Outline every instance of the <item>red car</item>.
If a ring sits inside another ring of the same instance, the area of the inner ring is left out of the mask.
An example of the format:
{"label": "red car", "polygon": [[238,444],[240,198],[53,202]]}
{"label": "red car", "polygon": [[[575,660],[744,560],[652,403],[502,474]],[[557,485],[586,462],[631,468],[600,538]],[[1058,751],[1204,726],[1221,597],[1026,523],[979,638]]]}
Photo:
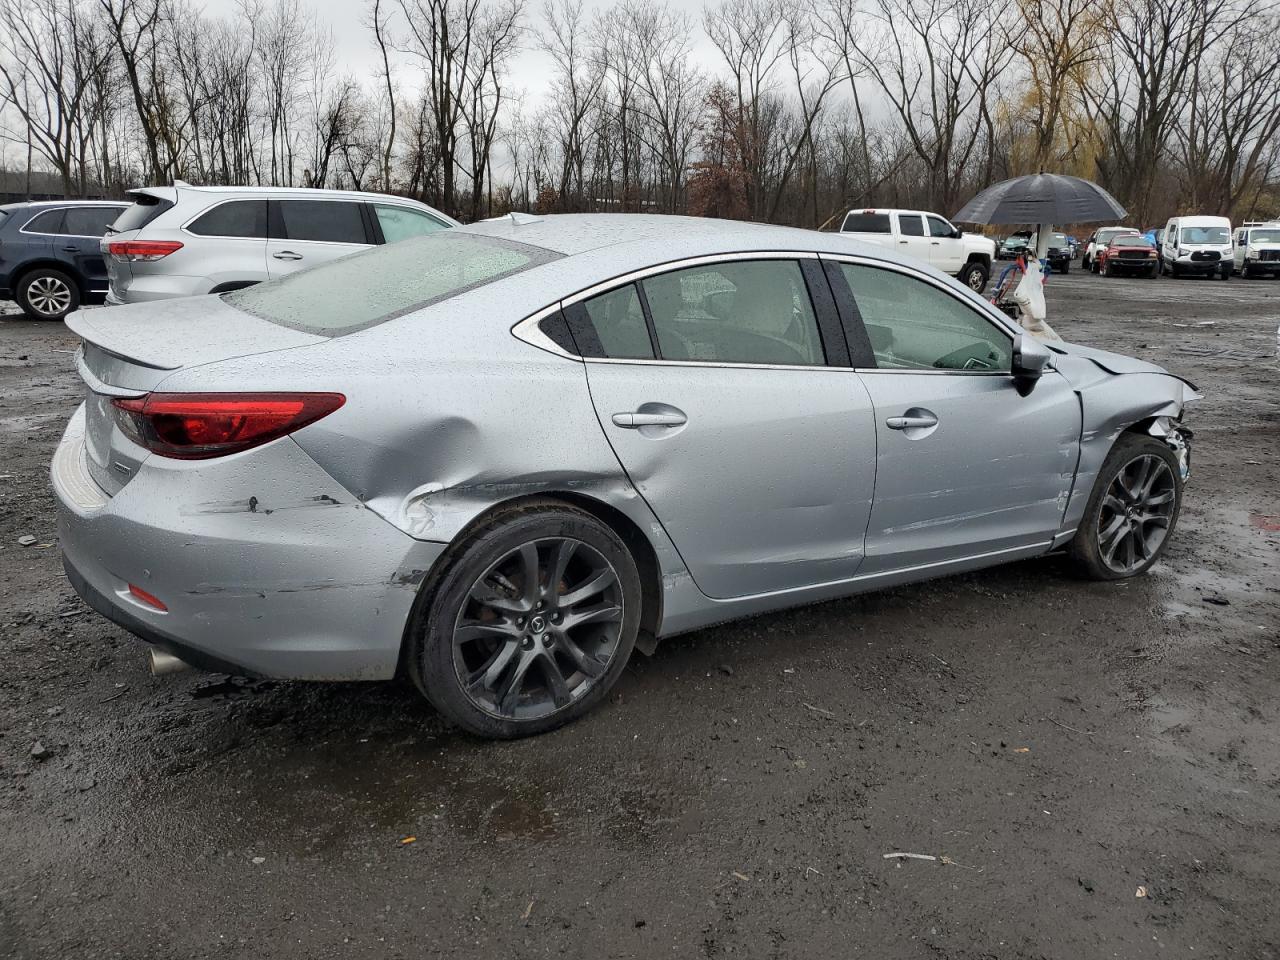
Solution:
{"label": "red car", "polygon": [[1158,276],[1158,254],[1152,242],[1140,235],[1123,235],[1115,238],[1096,255],[1099,272],[1109,277],[1125,274],[1133,274],[1153,278]]}

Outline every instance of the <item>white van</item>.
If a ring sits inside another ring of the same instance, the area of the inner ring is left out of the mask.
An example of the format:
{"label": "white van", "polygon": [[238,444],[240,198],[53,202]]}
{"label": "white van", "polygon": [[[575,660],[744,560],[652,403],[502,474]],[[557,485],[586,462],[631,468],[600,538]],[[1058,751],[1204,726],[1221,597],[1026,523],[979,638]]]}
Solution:
{"label": "white van", "polygon": [[1233,242],[1233,264],[1235,271],[1247,278],[1268,273],[1274,276],[1280,276],[1280,222],[1266,223],[1248,223],[1236,229]]}
{"label": "white van", "polygon": [[1230,279],[1233,267],[1233,252],[1230,220],[1226,217],[1214,216],[1186,216],[1172,218],[1167,222],[1162,239],[1160,251],[1161,272],[1176,277],[1186,274],[1219,275],[1222,280]]}

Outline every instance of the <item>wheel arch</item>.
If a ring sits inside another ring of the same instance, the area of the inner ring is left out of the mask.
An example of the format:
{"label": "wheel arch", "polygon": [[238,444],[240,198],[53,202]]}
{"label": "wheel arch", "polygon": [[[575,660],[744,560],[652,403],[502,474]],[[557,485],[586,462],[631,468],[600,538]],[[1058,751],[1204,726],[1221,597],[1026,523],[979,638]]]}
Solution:
{"label": "wheel arch", "polygon": [[83,300],[87,291],[85,280],[73,266],[55,258],[46,256],[23,262],[11,271],[9,285],[15,297],[19,286],[22,282],[31,272],[42,269],[49,269],[56,270],[68,276],[76,285]]}
{"label": "wheel arch", "polygon": [[656,549],[639,525],[623,511],[593,496],[575,491],[549,489],[536,493],[513,496],[490,504],[463,527],[436,560],[422,580],[401,640],[400,658],[403,669],[404,658],[411,647],[411,639],[423,616],[428,615],[442,574],[473,532],[499,514],[518,510],[525,505],[563,504],[586,512],[608,527],[622,539],[636,563],[641,582],[642,606],[639,632],[635,648],[649,656],[654,652],[663,615],[663,577]]}

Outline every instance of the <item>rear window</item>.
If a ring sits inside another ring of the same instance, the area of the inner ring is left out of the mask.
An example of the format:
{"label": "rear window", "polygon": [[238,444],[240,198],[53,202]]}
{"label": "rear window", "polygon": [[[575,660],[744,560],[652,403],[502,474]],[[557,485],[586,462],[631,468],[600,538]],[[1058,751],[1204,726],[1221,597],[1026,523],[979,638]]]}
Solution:
{"label": "rear window", "polygon": [[225,295],[225,301],[251,314],[286,327],[325,336],[337,336],[364,329],[561,257],[549,250],[521,243],[448,230],[370,249]]}
{"label": "rear window", "polygon": [[846,217],[841,231],[846,232],[873,233],[882,233],[887,234],[891,232],[889,215],[885,213],[865,212],[850,212]]}
{"label": "rear window", "polygon": [[145,226],[174,205],[172,201],[144,194],[135,196],[133,205],[127,208],[114,221],[108,229],[108,233],[124,232],[138,230]]}

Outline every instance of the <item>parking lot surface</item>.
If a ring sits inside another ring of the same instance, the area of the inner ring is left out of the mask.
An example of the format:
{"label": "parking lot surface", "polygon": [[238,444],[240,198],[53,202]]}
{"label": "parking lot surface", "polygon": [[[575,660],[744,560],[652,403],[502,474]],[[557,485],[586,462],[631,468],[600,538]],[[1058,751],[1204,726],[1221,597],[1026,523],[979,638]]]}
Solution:
{"label": "parking lot surface", "polygon": [[1280,957],[1275,877],[1280,874],[1280,377],[1276,356],[1280,282],[1108,279],[1074,273],[1049,280],[1050,323],[1067,339],[1150,359],[1194,381],[1206,396],[1188,418],[1197,435],[1184,512],[1166,559],[1147,576],[1115,585],[1074,581],[1055,557],[758,618],[674,639],[633,662],[608,703],[572,727],[529,741],[486,744],[450,731],[406,683],[331,685],[233,680],[205,674],[149,677],[140,643],[82,606],[62,576],[46,464],[82,389],[71,362],[76,340],[63,326],[0,317],[0,662],[0,956],[25,958],[634,957],[1101,958]]}

